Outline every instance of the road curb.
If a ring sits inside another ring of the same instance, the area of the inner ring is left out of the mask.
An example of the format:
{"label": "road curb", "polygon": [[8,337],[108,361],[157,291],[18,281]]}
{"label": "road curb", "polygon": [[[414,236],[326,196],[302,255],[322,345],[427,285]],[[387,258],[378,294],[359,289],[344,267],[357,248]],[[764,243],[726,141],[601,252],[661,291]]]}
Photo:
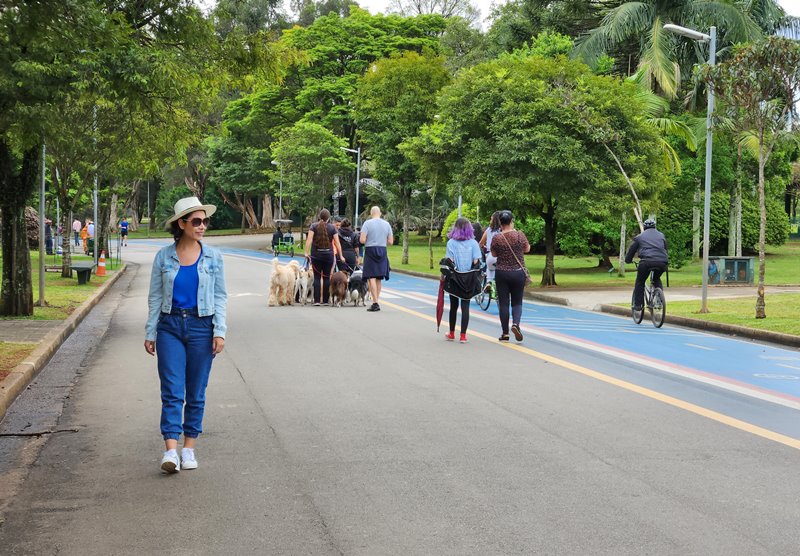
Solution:
{"label": "road curb", "polygon": [[124,265],[108,280],[93,293],[59,326],[49,332],[29,356],[25,360],[13,368],[9,374],[0,383],[0,420],[2,420],[7,410],[17,397],[30,383],[85,317],[127,269],[127,264]]}
{"label": "road curb", "polygon": [[[800,348],[800,336],[764,330],[755,329],[742,326],[672,315],[668,313],[665,318],[666,323],[726,334],[793,347]],[[602,312],[624,316],[630,316],[630,308],[612,305],[600,304],[595,310]]]}

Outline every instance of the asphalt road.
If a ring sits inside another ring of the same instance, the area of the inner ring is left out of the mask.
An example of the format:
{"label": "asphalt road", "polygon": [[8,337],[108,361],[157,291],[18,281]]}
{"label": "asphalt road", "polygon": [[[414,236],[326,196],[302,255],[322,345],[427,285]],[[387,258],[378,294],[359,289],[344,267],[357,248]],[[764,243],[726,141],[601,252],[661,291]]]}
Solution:
{"label": "asphalt road", "polygon": [[242,250],[257,240],[210,239],[227,246],[226,271],[230,293],[228,347],[213,365],[204,430],[198,446],[199,470],[160,476],[159,391],[155,363],[142,349],[149,267],[155,246],[132,242],[127,259],[137,263],[83,323],[0,425],[0,495],[4,495],[0,545],[2,554],[666,554],[795,554],[800,546],[797,401],[792,380],[797,352],[680,329],[636,327],[628,320],[539,304],[525,304],[525,343],[500,345],[495,318],[474,308],[469,344],[450,344],[434,331],[431,282],[394,275],[379,314],[349,307],[266,307],[269,258]]}

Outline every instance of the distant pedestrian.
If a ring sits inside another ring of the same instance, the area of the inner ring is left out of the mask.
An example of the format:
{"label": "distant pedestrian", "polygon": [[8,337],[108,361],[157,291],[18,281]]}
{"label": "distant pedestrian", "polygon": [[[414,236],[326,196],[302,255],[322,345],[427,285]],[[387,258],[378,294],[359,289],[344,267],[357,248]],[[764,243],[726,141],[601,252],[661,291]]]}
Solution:
{"label": "distant pedestrian", "polygon": [[95,236],[95,226],[94,222],[90,219],[88,221],[87,227],[88,237],[93,239]]}
{"label": "distant pedestrian", "polygon": [[[158,369],[161,386],[161,432],[166,447],[160,465],[162,472],[171,473],[199,467],[194,450],[197,437],[201,434],[205,403],[205,394],[214,357],[223,351],[225,343],[227,295],[222,255],[215,247],[201,243],[215,209],[215,205],[204,205],[195,197],[187,197],[174,204],[174,215],[167,222],[175,241],[157,252],[152,267],[148,301],[149,313],[145,331],[144,347],[149,355],[158,355]],[[184,446],[179,457],[176,449],[181,433],[184,437]]]}
{"label": "distant pedestrian", "polygon": [[370,212],[371,218],[362,225],[360,236],[360,243],[365,246],[363,269],[363,278],[368,280],[368,286],[373,301],[367,311],[375,312],[380,310],[379,301],[381,290],[382,280],[389,280],[390,268],[387,250],[387,246],[394,244],[394,238],[390,224],[385,220],[381,218],[381,209],[377,206],[373,206]]}
{"label": "distant pedestrian", "polygon": [[483,248],[486,255],[486,268],[487,282],[490,282],[495,279],[496,262],[496,258],[491,252],[492,240],[500,231],[501,226],[499,219],[500,211],[495,211],[491,217],[489,225],[484,232],[478,244]]}
{"label": "distant pedestrian", "polygon": [[72,229],[74,233],[74,244],[76,247],[81,245],[80,240],[80,232],[82,228],[81,222],[79,219],[75,218],[72,224]]}
{"label": "distant pedestrian", "polygon": [[127,240],[129,228],[129,224],[126,217],[123,217],[119,225],[121,240],[123,246],[127,246]]}
{"label": "distant pedestrian", "polygon": [[512,323],[511,329],[517,341],[523,341],[523,336],[520,327],[524,289],[528,279],[528,272],[524,265],[524,254],[530,250],[529,242],[523,233],[514,229],[512,211],[504,210],[499,215],[500,233],[493,237],[490,249],[497,260],[497,268],[495,276],[498,299],[498,305],[502,334],[498,340],[506,343],[509,339],[509,301],[510,299]]}
{"label": "distant pedestrian", "polygon": [[322,209],[319,213],[317,222],[311,226],[307,236],[305,255],[310,262],[314,273],[313,296],[313,306],[329,303],[330,278],[334,268],[335,260],[334,252],[342,253],[336,228],[330,221],[330,212],[326,209]]}
{"label": "distant pedestrian", "polygon": [[89,237],[88,228],[90,221],[87,219],[80,232],[80,238],[82,241],[83,252],[88,255],[88,239]]}
{"label": "distant pedestrian", "polygon": [[49,219],[45,219],[45,246],[47,255],[53,255],[53,244],[52,221]]}
{"label": "distant pedestrian", "polygon": [[[448,234],[448,240],[446,248],[446,257],[453,261],[455,272],[466,273],[478,267],[481,259],[480,247],[474,237],[474,229],[469,220],[462,217],[457,219],[452,230]],[[467,343],[466,334],[469,322],[469,314],[471,298],[460,298],[450,292],[449,331],[446,335],[446,339],[452,342],[455,338],[455,329],[458,309],[460,304],[462,314],[459,343]],[[477,269],[474,273],[476,277],[474,283],[480,292],[479,278],[480,273]],[[472,274],[463,274],[460,276],[469,276]]]}
{"label": "distant pedestrian", "polygon": [[346,264],[350,267],[351,271],[354,270],[359,263],[359,235],[352,229],[350,221],[346,218],[341,221],[340,227],[338,229],[339,242],[341,246],[343,256]]}

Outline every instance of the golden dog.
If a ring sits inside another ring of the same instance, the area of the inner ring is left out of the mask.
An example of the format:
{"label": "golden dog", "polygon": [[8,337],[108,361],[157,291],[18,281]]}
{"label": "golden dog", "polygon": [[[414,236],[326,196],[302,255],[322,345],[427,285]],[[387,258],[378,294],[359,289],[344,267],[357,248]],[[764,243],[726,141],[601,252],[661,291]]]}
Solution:
{"label": "golden dog", "polygon": [[292,305],[294,302],[294,296],[295,282],[300,269],[298,263],[294,260],[284,267],[280,265],[277,257],[273,259],[273,269],[270,280],[270,289],[268,301],[268,306],[282,305]]}

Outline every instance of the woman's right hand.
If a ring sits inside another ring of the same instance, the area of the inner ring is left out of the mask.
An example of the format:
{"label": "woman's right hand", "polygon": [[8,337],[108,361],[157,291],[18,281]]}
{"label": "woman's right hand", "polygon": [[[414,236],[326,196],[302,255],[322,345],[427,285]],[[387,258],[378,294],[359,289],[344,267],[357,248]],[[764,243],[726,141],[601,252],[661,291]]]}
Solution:
{"label": "woman's right hand", "polygon": [[144,343],[144,347],[147,353],[151,355],[155,355],[155,341],[149,340],[145,340]]}

